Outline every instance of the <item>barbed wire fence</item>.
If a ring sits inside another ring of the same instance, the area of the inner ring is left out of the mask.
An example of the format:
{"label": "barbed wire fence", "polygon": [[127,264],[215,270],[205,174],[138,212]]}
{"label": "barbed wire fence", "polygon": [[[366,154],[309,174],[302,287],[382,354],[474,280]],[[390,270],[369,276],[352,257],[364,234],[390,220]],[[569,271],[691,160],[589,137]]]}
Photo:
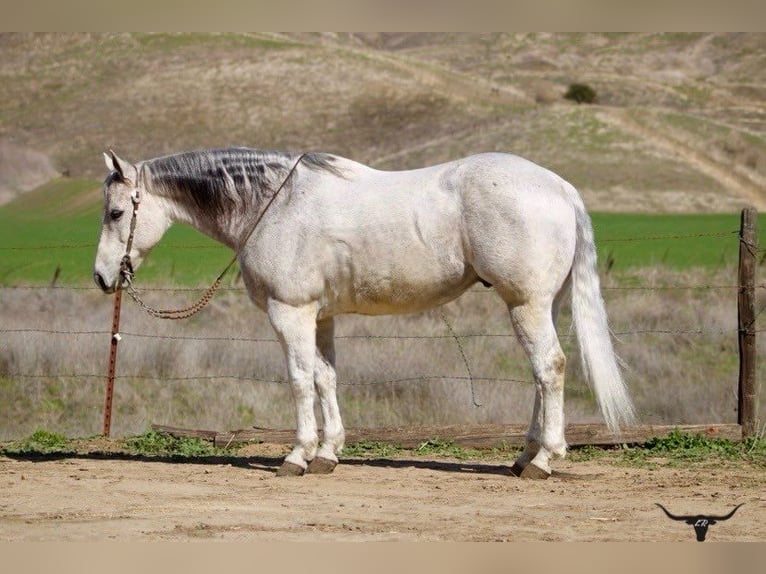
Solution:
{"label": "barbed wire fence", "polygon": [[[599,239],[602,244],[614,243],[679,240],[690,240],[713,237],[740,239],[740,278],[726,283],[655,285],[601,285],[606,297],[609,292],[674,291],[729,291],[742,299],[743,294],[749,296],[748,304],[754,309],[743,318],[741,301],[737,329],[683,328],[671,327],[663,328],[615,330],[613,334],[618,337],[655,335],[688,336],[711,334],[739,336],[741,355],[743,337],[750,341],[754,350],[755,334],[766,330],[757,326],[757,321],[766,311],[766,302],[755,310],[756,298],[754,292],[766,289],[766,284],[755,284],[755,263],[766,258],[766,249],[759,249],[753,228],[750,236],[744,228],[723,232],[702,233]],[[448,333],[418,335],[384,334],[336,335],[337,340],[361,340],[373,343],[385,340],[454,340],[459,351],[467,374],[426,374],[409,377],[382,378],[373,380],[340,380],[339,386],[370,386],[436,380],[532,384],[531,378],[489,377],[474,374],[462,345],[465,340],[487,338],[515,338],[514,332],[456,332],[442,313],[442,319],[447,327]],[[28,327],[7,327],[0,324],[0,338],[3,347],[12,346],[15,338],[32,335],[78,339],[85,337],[100,338],[104,341],[111,335],[110,329],[71,329]],[[276,338],[233,335],[163,334],[127,330],[119,332],[122,337],[151,341],[186,341],[280,344]],[[757,401],[753,359],[753,374],[743,373],[740,366],[738,420],[746,437],[757,431],[755,405]],[[0,355],[0,378],[25,380],[59,380],[66,379],[92,381],[106,378],[105,373],[91,372],[12,372],[4,366]],[[214,381],[218,380],[247,381],[272,384],[286,384],[286,378],[262,378],[234,373],[199,373],[186,376],[162,376],[162,381]],[[0,291],[36,291],[97,292],[99,288],[80,285],[59,285],[54,282],[49,285],[12,285],[0,287]],[[93,249],[93,244],[73,243],[74,244],[31,246],[0,246],[0,250],[31,251],[58,249]],[[204,291],[204,287],[170,286],[147,286],[142,287],[142,291],[162,293],[187,293]],[[120,380],[156,380],[158,376],[139,373],[120,373],[116,378]],[[750,283],[743,286],[742,271],[742,255],[751,260]],[[166,245],[165,249],[216,249],[215,245]],[[234,285],[220,288],[221,292],[246,293],[245,287]],[[470,289],[469,293],[481,295],[494,293],[487,289]],[[472,396],[475,406],[479,406],[473,394],[472,387]],[[742,399],[748,392],[751,397]],[[749,360],[740,357],[740,362]]]}

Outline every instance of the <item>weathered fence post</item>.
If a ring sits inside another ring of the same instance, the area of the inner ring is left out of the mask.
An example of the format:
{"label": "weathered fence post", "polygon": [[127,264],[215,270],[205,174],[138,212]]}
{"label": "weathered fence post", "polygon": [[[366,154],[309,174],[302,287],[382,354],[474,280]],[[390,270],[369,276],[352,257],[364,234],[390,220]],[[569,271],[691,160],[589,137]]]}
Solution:
{"label": "weathered fence post", "polygon": [[755,300],[755,280],[757,245],[757,233],[756,229],[757,213],[754,208],[744,208],[741,215],[738,285],[738,337],[740,362],[738,392],[738,422],[741,426],[743,438],[751,436],[757,432],[757,406]]}

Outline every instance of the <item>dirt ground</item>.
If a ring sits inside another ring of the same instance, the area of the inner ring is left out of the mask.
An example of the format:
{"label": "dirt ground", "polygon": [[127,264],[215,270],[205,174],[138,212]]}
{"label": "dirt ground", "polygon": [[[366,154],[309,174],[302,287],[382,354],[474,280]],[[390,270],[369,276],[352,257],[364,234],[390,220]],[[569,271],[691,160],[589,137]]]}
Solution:
{"label": "dirt ground", "polygon": [[608,456],[585,462],[557,461],[553,477],[545,481],[522,480],[509,474],[510,460],[462,461],[419,457],[365,460],[345,458],[332,475],[276,478],[274,473],[283,453],[282,448],[258,444],[232,457],[183,462],[115,454],[81,454],[49,459],[0,458],[0,541],[206,540],[281,541],[694,541],[693,526],[668,519],[655,504],[659,502],[676,514],[726,514],[738,503],[745,503],[732,518],[709,527],[707,541],[766,541],[766,472],[743,462],[728,463],[725,467],[699,466],[649,469],[621,466]]}

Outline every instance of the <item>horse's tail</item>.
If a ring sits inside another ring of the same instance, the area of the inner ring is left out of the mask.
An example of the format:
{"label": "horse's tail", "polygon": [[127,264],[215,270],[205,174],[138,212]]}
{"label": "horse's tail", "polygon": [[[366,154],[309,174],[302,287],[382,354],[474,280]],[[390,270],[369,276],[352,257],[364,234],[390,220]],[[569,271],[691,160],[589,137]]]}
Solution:
{"label": "horse's tail", "polygon": [[566,183],[576,214],[576,245],[572,273],[572,312],[584,373],[594,391],[601,411],[610,430],[618,433],[621,424],[631,425],[635,418],[634,407],[621,374],[613,347],[604,304],[601,294],[597,265],[597,257],[591,220],[579,195],[573,186]]}

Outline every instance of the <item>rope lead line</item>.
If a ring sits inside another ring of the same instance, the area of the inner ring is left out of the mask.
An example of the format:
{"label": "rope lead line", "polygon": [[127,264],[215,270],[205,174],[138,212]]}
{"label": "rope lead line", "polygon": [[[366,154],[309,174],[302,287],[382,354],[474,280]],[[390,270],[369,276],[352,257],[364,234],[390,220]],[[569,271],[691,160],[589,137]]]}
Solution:
{"label": "rope lead line", "polygon": [[[177,320],[189,318],[202,310],[210,301],[220,286],[224,277],[234,264],[263,217],[291,177],[306,154],[302,153],[299,157],[257,218],[232,258],[214,282],[203,294],[198,301],[185,308],[170,310],[153,308],[142,299],[133,285],[134,273],[129,253],[131,249],[136,224],[138,208],[140,203],[139,187],[137,182],[136,189],[131,197],[134,206],[129,235],[126,247],[126,253],[123,257],[120,268],[120,287],[125,284],[125,289],[131,298],[146,312],[155,318]],[[141,179],[141,172],[137,180]]]}

